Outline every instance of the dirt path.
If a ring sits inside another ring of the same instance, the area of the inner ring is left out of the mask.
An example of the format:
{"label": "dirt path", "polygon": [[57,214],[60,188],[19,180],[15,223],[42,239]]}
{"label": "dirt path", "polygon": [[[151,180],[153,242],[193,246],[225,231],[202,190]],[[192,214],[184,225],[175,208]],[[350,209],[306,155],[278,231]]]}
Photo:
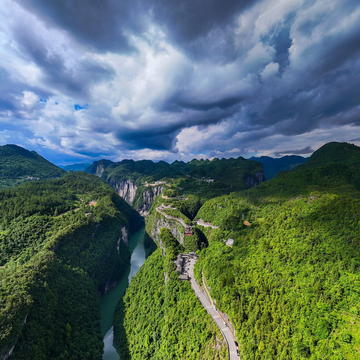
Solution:
{"label": "dirt path", "polygon": [[160,206],[156,208],[156,211],[160,213],[163,216],[168,219],[174,220],[180,223],[184,228],[188,227],[188,226],[183,219],[175,217],[171,215],[165,213],[163,210],[170,209],[176,210],[176,208],[172,207],[169,205],[160,205]]}

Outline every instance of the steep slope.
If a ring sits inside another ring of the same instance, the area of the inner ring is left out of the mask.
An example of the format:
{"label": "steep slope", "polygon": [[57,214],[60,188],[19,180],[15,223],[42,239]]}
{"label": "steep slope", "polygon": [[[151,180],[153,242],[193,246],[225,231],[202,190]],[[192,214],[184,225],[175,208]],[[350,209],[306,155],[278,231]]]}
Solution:
{"label": "steep slope", "polygon": [[197,278],[205,278],[220,309],[228,314],[235,327],[243,359],[357,359],[360,349],[360,323],[358,315],[360,311],[360,255],[359,212],[360,204],[359,181],[360,149],[350,144],[333,143],[326,145],[313,154],[308,163],[263,184],[255,189],[208,200],[196,215],[219,228],[204,228],[210,246],[201,253],[197,266]]}
{"label": "steep slope", "polygon": [[168,231],[164,230],[162,236],[163,250],[158,249],[150,257],[132,281],[126,293],[121,311],[125,311],[123,324],[118,320],[116,324],[116,338],[122,359],[142,360],[147,359],[166,360],[170,359],[179,360],[185,359],[194,360],[223,360],[227,359],[226,343],[210,317],[197,299],[191,288],[189,283],[178,279],[178,275],[174,270],[175,266],[173,262],[180,248],[176,241]]}
{"label": "steep slope", "polygon": [[49,178],[58,177],[64,174],[64,171],[51,163],[33,151],[29,151],[17,145],[5,145],[0,147],[0,187],[5,187],[20,183],[25,181],[42,179],[45,178]]}
{"label": "steep slope", "polygon": [[150,209],[151,205],[155,198],[170,186],[173,190],[180,189],[182,194],[195,194],[204,199],[257,185],[264,180],[261,164],[238,157],[238,159],[193,160],[187,163],[178,161],[169,164],[163,161],[157,162],[146,160],[140,161],[126,160],[116,163],[106,160],[101,160],[92,164],[86,171],[101,177],[105,180],[115,189],[118,194],[142,213],[146,215]]}
{"label": "steep slope", "polygon": [[[359,216],[360,200],[359,185],[360,163],[359,148],[346,144],[329,144],[318,150],[308,162],[252,189],[213,198],[205,202],[199,210],[195,195],[183,195],[170,189],[156,200],[146,221],[148,234],[152,236],[163,254],[145,265],[139,277],[128,289],[123,309],[125,320],[123,332],[130,347],[129,359],[140,359],[139,354],[152,359],[166,359],[164,355],[157,357],[157,352],[163,353],[149,333],[149,323],[160,329],[169,317],[161,309],[170,307],[177,309],[180,303],[175,291],[169,299],[165,297],[166,287],[177,288],[169,280],[179,281],[172,262],[178,253],[197,250],[199,257],[195,270],[197,281],[209,291],[219,310],[226,315],[234,328],[242,359],[278,359],[282,360],[321,359],[358,359],[360,348],[360,251]],[[170,329],[167,333],[159,333],[157,337],[169,353],[177,349],[175,358],[198,359],[191,353],[177,348],[174,342],[182,342],[181,334],[173,335]],[[181,303],[181,315],[172,320],[180,330],[189,325],[192,309],[190,303]],[[146,307],[136,306],[143,300],[140,289],[147,286],[149,291],[145,297],[152,300]],[[202,350],[208,347],[206,341],[194,336],[194,341]],[[187,227],[191,227],[191,236],[187,234]],[[186,293],[190,300],[194,294]],[[150,353],[145,352],[152,343]]]}
{"label": "steep slope", "polygon": [[253,157],[249,160],[257,161],[263,165],[265,178],[268,179],[274,178],[279,172],[290,170],[297,166],[306,162],[307,160],[306,158],[299,156],[291,155],[293,156],[286,156],[279,158],[274,158],[266,156],[258,157]]}
{"label": "steep slope", "polygon": [[16,187],[0,191],[0,310],[0,358],[23,359],[43,359],[101,359],[103,344],[101,338],[99,319],[99,295],[108,283],[119,277],[122,269],[127,265],[129,258],[126,240],[122,235],[131,228],[134,211],[105,184],[94,176],[83,174],[70,174],[58,179],[26,183]]}

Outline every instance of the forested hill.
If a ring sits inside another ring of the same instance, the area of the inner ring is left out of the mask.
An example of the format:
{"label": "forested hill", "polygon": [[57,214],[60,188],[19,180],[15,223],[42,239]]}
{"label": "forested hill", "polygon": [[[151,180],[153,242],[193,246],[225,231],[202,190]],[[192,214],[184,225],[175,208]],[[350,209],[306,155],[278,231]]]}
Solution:
{"label": "forested hill", "polygon": [[107,178],[112,176],[125,177],[134,179],[142,177],[152,181],[156,181],[165,178],[177,178],[187,176],[202,179],[212,179],[224,183],[233,184],[235,187],[238,180],[244,188],[246,184],[243,182],[247,175],[256,175],[256,173],[262,173],[262,167],[259,163],[239,157],[240,158],[204,160],[206,159],[197,160],[195,159],[189,162],[175,161],[170,164],[164,161],[154,162],[150,160],[143,160],[139,161],[129,160],[123,160],[117,163],[107,160],[101,160],[93,163],[86,171],[92,174],[102,175]]}
{"label": "forested hill", "polygon": [[[161,249],[148,260],[128,288],[123,307],[125,321],[116,334],[120,349],[124,352],[124,343],[120,341],[125,332],[128,354],[124,353],[124,359],[139,359],[149,358],[166,359],[169,353],[176,359],[210,359],[221,358],[222,354],[207,353],[209,348],[215,349],[216,333],[208,327],[209,317],[201,317],[206,338],[199,338],[199,329],[192,322],[196,308],[193,293],[178,278],[173,261],[178,253],[196,251],[200,255],[195,269],[198,283],[207,285],[218,309],[228,315],[235,329],[242,360],[265,359],[274,360],[320,360],[358,360],[360,351],[360,241],[359,224],[360,194],[359,189],[360,159],[359,148],[350,144],[330,143],[316,151],[309,161],[253,188],[210,199],[198,209],[191,196],[173,195],[166,192],[164,197],[158,197],[147,219],[147,229]],[[185,226],[192,226],[192,236],[184,236]]]}
{"label": "forested hill", "polygon": [[[254,189],[212,199],[205,203],[196,216],[220,228],[204,230],[210,246],[202,252],[197,266],[197,277],[204,276],[220,309],[227,313],[235,326],[243,359],[330,359],[354,360],[359,358],[360,348],[360,235],[359,231],[360,187],[360,148],[353,145],[344,143],[330,143],[316,151],[307,163],[266,182]],[[226,246],[226,239],[234,239],[232,247]]]}
{"label": "forested hill", "polygon": [[137,161],[125,160],[115,163],[108,160],[101,160],[92,164],[87,170],[89,173],[100,176],[112,186],[118,193],[122,197],[142,213],[146,214],[150,208],[153,201],[168,185],[181,190],[181,194],[195,194],[201,198],[205,199],[258,185],[264,180],[262,165],[254,161],[244,159],[240,157],[236,159],[193,160],[189,162],[176,161],[170,164],[164,161],[156,162],[148,160]]}
{"label": "forested hill", "polygon": [[0,359],[12,352],[11,359],[61,360],[72,359],[101,360],[103,345],[100,331],[99,306],[99,292],[105,284],[117,278],[129,261],[129,252],[121,236],[125,230],[131,228],[134,212],[110,187],[94,176],[83,174],[69,174],[57,179],[30,182],[0,191]]}
{"label": "forested hill", "polygon": [[360,189],[360,148],[355,145],[346,143],[333,143],[326,144],[316,151],[313,154],[305,164],[298,166],[291,171],[281,173],[274,179],[263,184],[257,190],[254,194],[267,194],[270,196],[284,196],[285,198],[293,194],[304,193],[314,190],[327,190],[331,189],[336,192],[340,192],[349,188]]}
{"label": "forested hill", "polygon": [[45,159],[34,151],[29,151],[17,145],[5,145],[0,147],[0,188],[9,186],[20,183],[25,181],[38,179],[58,177],[64,174],[64,171]]}

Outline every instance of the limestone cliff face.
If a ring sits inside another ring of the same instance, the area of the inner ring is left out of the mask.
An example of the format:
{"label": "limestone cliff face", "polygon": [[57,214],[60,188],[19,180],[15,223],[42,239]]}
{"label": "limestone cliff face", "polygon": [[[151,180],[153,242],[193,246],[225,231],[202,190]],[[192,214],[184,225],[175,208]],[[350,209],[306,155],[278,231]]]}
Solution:
{"label": "limestone cliff face", "polygon": [[164,189],[164,182],[156,182],[152,184],[145,183],[137,185],[133,180],[129,179],[121,179],[121,180],[110,178],[108,182],[115,190],[118,194],[121,197],[131,205],[133,205],[139,213],[143,216],[147,216],[155,198],[161,194]]}
{"label": "limestone cliff face", "polygon": [[118,180],[110,178],[108,181],[109,183],[115,190],[119,195],[121,197],[131,205],[133,205],[136,194],[138,188],[136,184],[131,180],[130,179],[126,179]]}
{"label": "limestone cliff face", "polygon": [[162,248],[160,237],[160,233],[162,228],[167,228],[177,240],[182,245],[184,241],[184,228],[180,225],[178,221],[166,218],[158,213],[151,215],[154,216],[151,226],[147,228],[151,237],[156,241],[158,245]]}
{"label": "limestone cliff face", "polygon": [[146,216],[148,215],[153,202],[157,196],[161,195],[163,191],[164,187],[163,185],[155,185],[153,186],[147,186],[142,193],[141,198],[141,204],[137,209],[142,216]]}
{"label": "limestone cliff face", "polygon": [[[2,360],[6,360],[10,358],[15,348],[16,344],[18,340],[18,337],[17,337],[14,344],[11,346],[7,348],[0,349],[0,359]],[[27,313],[22,323],[21,328],[22,329],[26,324],[28,316],[28,313]],[[21,329],[19,332],[20,335],[21,331]]]}
{"label": "limestone cliff face", "polygon": [[[128,230],[126,226],[122,226],[120,230],[119,239],[118,237],[116,248],[118,255],[120,255],[121,251],[120,247],[121,243],[123,243],[127,246],[128,246],[129,234]],[[100,288],[101,293],[106,293],[110,290],[116,286],[118,280],[110,279],[101,287]]]}
{"label": "limestone cliff face", "polygon": [[113,164],[113,162],[109,160],[101,160],[93,163],[90,167],[86,169],[86,172],[88,172],[101,178],[104,172],[107,167]]}

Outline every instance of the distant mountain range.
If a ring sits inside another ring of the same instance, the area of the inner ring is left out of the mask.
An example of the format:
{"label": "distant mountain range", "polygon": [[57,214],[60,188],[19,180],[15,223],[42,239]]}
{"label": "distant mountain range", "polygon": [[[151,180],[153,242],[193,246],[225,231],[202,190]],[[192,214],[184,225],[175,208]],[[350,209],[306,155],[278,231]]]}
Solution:
{"label": "distant mountain range", "polygon": [[270,179],[276,176],[280,172],[290,170],[299,165],[305,163],[308,159],[303,157],[294,155],[286,156],[279,158],[274,158],[266,156],[258,157],[252,157],[249,159],[259,162],[263,165],[265,177],[266,179]]}
{"label": "distant mountain range", "polygon": [[200,198],[205,199],[252,187],[261,183],[264,179],[262,165],[257,162],[240,157],[236,159],[193,160],[189,162],[177,161],[170,164],[164,161],[156,162],[148,160],[137,161],[131,160],[124,160],[116,163],[108,160],[101,160],[93,163],[86,171],[102,178],[112,186],[121,197],[143,214],[146,214],[156,196],[160,194],[168,186],[172,186],[173,191],[179,191],[183,194],[194,194]]}
{"label": "distant mountain range", "polygon": [[[257,157],[251,157],[249,160],[255,161],[261,163],[263,166],[265,178],[270,179],[276,176],[280,172],[290,170],[296,166],[306,162],[307,158],[301,156],[292,155],[279,158],[275,158],[267,156]],[[138,163],[134,167],[136,168],[140,166],[145,170],[146,164],[150,164],[150,160],[144,160],[135,162],[132,160],[123,160],[117,163],[107,160],[99,160],[102,162],[86,163],[79,163],[61,166],[65,171],[86,171],[93,174],[93,164],[105,164],[108,166],[116,164],[120,164],[124,165],[128,168],[131,163]],[[152,168],[157,176],[162,176],[161,171],[169,172],[173,172],[176,166],[169,166],[167,162],[162,161],[158,162],[151,162],[155,165]],[[176,161],[172,164],[176,165],[185,164],[184,162]],[[149,167],[147,170],[149,174],[154,175]]]}
{"label": "distant mountain range", "polygon": [[60,167],[66,171],[84,171],[92,165],[92,163],[74,163],[76,164],[72,164],[63,166]]}

